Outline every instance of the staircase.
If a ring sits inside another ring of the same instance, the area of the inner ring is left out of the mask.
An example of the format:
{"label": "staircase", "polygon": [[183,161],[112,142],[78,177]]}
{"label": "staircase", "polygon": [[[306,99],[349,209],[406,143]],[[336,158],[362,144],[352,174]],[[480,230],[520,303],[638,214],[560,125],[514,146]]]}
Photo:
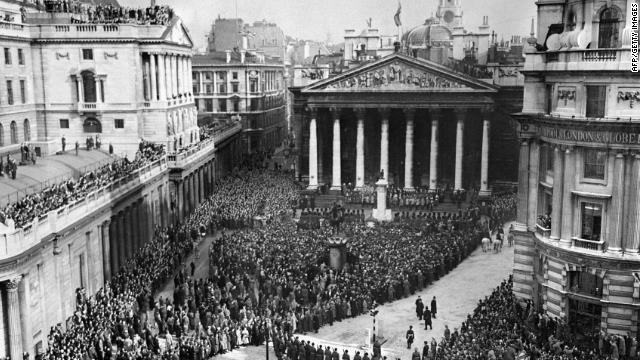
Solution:
{"label": "staircase", "polygon": [[315,207],[318,208],[330,208],[334,205],[333,204],[339,201],[342,201],[344,205],[345,200],[344,196],[343,196],[339,194],[325,194],[323,195],[317,195],[315,199]]}

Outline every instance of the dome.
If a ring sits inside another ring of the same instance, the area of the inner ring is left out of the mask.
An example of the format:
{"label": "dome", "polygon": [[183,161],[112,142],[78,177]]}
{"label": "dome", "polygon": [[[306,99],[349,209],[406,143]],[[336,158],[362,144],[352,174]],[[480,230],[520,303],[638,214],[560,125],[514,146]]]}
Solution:
{"label": "dome", "polygon": [[414,48],[418,47],[437,46],[452,46],[452,35],[450,30],[446,26],[440,25],[438,20],[432,17],[427,19],[424,24],[414,28],[404,34],[402,40],[405,45]]}

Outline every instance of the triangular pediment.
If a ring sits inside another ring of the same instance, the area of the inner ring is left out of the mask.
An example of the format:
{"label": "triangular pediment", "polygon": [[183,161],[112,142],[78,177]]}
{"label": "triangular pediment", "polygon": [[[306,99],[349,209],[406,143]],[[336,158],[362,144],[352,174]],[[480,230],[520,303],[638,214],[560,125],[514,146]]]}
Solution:
{"label": "triangular pediment", "polygon": [[164,34],[164,39],[168,41],[179,45],[183,45],[189,47],[193,47],[193,42],[189,33],[189,32],[180,18],[177,18],[170,26]]}
{"label": "triangular pediment", "polygon": [[309,93],[330,92],[415,92],[451,91],[472,92],[497,92],[496,88],[482,81],[454,71],[442,65],[426,60],[409,57],[405,55],[395,53],[376,61],[357,68],[352,69],[340,75],[315,83],[302,90]]}

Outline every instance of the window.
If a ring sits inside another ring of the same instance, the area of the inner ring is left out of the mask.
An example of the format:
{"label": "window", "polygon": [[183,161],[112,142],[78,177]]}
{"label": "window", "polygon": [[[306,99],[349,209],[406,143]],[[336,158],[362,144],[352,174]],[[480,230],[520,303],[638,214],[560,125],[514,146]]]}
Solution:
{"label": "window", "polygon": [[234,80],[238,80],[238,72],[232,72],[232,79]]}
{"label": "window", "polygon": [[18,132],[17,123],[14,121],[12,121],[10,125],[11,144],[17,144],[18,142]]}
{"label": "window", "polygon": [[595,203],[581,203],[581,238],[587,240],[600,241],[601,230],[602,220],[602,205]]}
{"label": "window", "polygon": [[84,103],[93,103],[97,102],[96,87],[96,82],[94,73],[90,71],[85,71],[81,72],[83,89],[84,99]]}
{"label": "window", "polygon": [[587,96],[586,117],[601,118],[605,116],[606,90],[606,86],[600,85],[594,86],[587,86]]}
{"label": "window", "polygon": [[87,118],[83,123],[83,131],[86,133],[102,133],[101,122],[94,118]]}
{"label": "window", "polygon": [[82,56],[83,60],[93,60],[93,50],[91,49],[82,49]]}
{"label": "window", "polygon": [[5,142],[4,141],[4,128],[1,123],[0,126],[0,146],[4,146]]}
{"label": "window", "polygon": [[251,111],[258,111],[260,106],[260,100],[255,98],[254,98],[252,99],[251,100],[251,106],[250,104]]}
{"label": "window", "polygon": [[124,127],[124,119],[115,119],[114,122],[115,128],[118,129],[123,129]]}
{"label": "window", "polygon": [[239,101],[238,99],[234,99],[233,102],[233,109],[234,109],[233,111],[237,113],[238,111],[239,113]]}
{"label": "window", "polygon": [[227,112],[227,103],[226,99],[219,99],[218,102],[218,111],[221,112]]}
{"label": "window", "polygon": [[233,84],[232,85],[232,92],[234,93],[238,93],[238,85],[239,84],[235,83]]}
{"label": "window", "polygon": [[20,87],[21,103],[24,104],[26,103],[26,91],[25,87],[26,85],[25,80],[20,80]]}
{"label": "window", "polygon": [[12,82],[11,80],[7,80],[6,82],[7,92],[7,101],[9,105],[13,105],[14,103],[13,93],[12,86]]}
{"label": "window", "polygon": [[583,271],[568,271],[570,292],[575,293],[580,293],[596,297],[602,297],[603,279],[596,275],[589,272]]}
{"label": "window", "polygon": [[250,81],[250,92],[255,93],[259,92],[258,91],[258,79],[256,78],[251,78]]}
{"label": "window", "polygon": [[226,84],[224,83],[219,83],[218,86],[218,93],[221,94],[226,94]]}
{"label": "window", "polygon": [[205,99],[205,111],[208,112],[213,112],[213,99]]}
{"label": "window", "polygon": [[584,154],[584,178],[603,180],[605,179],[605,174],[607,152],[601,151],[592,149],[585,149]]}
{"label": "window", "polygon": [[[84,288],[86,284],[85,274],[84,267],[85,269],[84,258],[84,254],[80,254],[79,257],[79,268],[78,266],[79,274],[79,287]],[[90,238],[90,233],[87,233],[85,237]]]}
{"label": "window", "polygon": [[11,65],[11,56],[10,49],[8,48],[4,48],[4,51],[5,65]]}
{"label": "window", "polygon": [[598,40],[598,48],[618,48],[619,28],[619,15],[617,9],[613,7],[609,7],[603,11],[600,16]]}
{"label": "window", "polygon": [[25,119],[23,123],[24,141],[31,141],[31,135],[30,131],[31,131],[29,119]]}
{"label": "window", "polygon": [[61,119],[59,120],[60,128],[63,129],[68,129],[69,127],[69,119]]}
{"label": "window", "polygon": [[24,65],[25,63],[24,57],[24,53],[23,49],[18,49],[18,61],[19,65]]}

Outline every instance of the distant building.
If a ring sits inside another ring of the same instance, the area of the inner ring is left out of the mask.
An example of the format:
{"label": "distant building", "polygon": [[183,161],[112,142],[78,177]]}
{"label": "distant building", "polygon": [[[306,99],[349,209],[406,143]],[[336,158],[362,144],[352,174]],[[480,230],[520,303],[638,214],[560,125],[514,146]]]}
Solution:
{"label": "distant building", "polygon": [[201,120],[221,120],[240,116],[243,126],[245,153],[274,149],[280,145],[287,134],[285,68],[279,59],[274,61],[260,53],[243,50],[236,52],[228,50],[224,52],[216,52],[195,56],[193,70],[193,91]]}
{"label": "distant building", "polygon": [[209,37],[208,52],[232,50],[242,48],[263,51],[267,57],[283,59],[286,45],[286,39],[283,30],[273,23],[270,23],[265,20],[257,21],[252,24],[245,24],[242,19],[227,19],[218,17],[213,24]]}

